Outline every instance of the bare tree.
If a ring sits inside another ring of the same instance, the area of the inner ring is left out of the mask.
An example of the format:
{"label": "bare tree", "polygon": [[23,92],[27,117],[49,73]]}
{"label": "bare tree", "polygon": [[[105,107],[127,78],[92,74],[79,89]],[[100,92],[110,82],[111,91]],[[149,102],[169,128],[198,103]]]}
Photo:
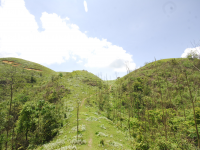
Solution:
{"label": "bare tree", "polygon": [[155,64],[156,68],[157,78],[159,84],[160,92],[159,91],[160,95],[162,104],[162,109],[163,113],[162,117],[164,126],[165,126],[165,130],[164,128],[165,131],[165,136],[167,141],[167,136],[166,125],[165,118],[164,120],[165,115],[163,105],[163,98],[162,91],[159,78],[158,76],[158,72],[156,64],[156,58],[155,60]]}
{"label": "bare tree", "polygon": [[79,112],[80,100],[78,99],[78,95],[76,93],[77,105],[77,141],[78,139],[78,133],[79,119]]}

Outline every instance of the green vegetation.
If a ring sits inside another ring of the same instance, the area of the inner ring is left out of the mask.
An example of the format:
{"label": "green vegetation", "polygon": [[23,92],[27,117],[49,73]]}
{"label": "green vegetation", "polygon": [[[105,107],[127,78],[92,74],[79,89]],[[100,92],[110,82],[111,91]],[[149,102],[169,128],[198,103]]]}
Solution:
{"label": "green vegetation", "polygon": [[130,73],[127,67],[128,74],[123,77],[116,80],[108,81],[104,81],[91,73],[81,70],[70,72],[56,72],[41,65],[25,60],[14,58],[0,58],[0,150],[3,149],[23,150],[27,149],[48,150],[54,149],[71,150],[83,149],[87,150],[110,149],[162,150],[173,149],[199,149],[200,145],[199,133],[200,129],[200,93],[199,88],[200,84],[200,60],[190,55],[188,58],[165,59],[151,62],[140,68]]}

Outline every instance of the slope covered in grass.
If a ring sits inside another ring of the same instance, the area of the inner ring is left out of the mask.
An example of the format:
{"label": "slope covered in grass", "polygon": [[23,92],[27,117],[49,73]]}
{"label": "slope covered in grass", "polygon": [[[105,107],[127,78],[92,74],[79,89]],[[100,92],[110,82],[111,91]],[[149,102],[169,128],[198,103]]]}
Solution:
{"label": "slope covered in grass", "polygon": [[[200,74],[198,68],[200,68],[200,60],[196,59],[192,60],[181,58],[177,59],[168,59],[160,60],[146,64],[145,66],[138,69],[117,80],[117,84],[114,88],[116,92],[113,93],[118,101],[115,108],[120,114],[118,117],[121,123],[121,127],[130,128],[130,135],[135,139],[135,148],[142,149],[148,149],[152,148],[157,149],[194,149],[198,147],[198,142],[197,129],[199,132],[199,112],[200,96],[199,98]],[[127,126],[122,124],[127,123]]]}
{"label": "slope covered in grass", "polygon": [[80,105],[79,120],[79,127],[78,142],[77,139],[77,131],[76,133],[77,118],[76,105],[71,101],[67,104],[71,106],[75,109],[75,111],[71,111],[69,121],[59,130],[59,134],[50,142],[37,148],[38,150],[41,149],[64,149],[62,150],[69,149],[80,149],[87,150],[92,149],[90,150],[107,149],[131,149],[130,142],[130,138],[127,132],[122,131],[117,128],[116,124],[107,118],[105,113],[101,111],[98,111],[98,106],[96,106],[96,96],[99,96],[95,94],[92,95],[88,94],[84,96],[83,95],[81,101],[84,101],[83,105]]}
{"label": "slope covered in grass", "polygon": [[[1,112],[0,117],[0,126],[1,136],[0,147],[11,149],[11,147],[18,149],[27,149],[27,147],[32,147],[48,142],[54,138],[58,133],[59,128],[63,127],[67,123],[68,123],[71,116],[71,111],[74,111],[77,99],[81,99],[89,95],[93,94],[97,91],[97,87],[102,89],[106,87],[106,85],[101,79],[86,71],[74,71],[70,73],[59,72],[55,72],[41,65],[19,59],[10,59],[6,58],[1,60],[1,66],[0,70],[1,74],[0,83],[0,94],[1,92],[0,108]],[[18,66],[13,66],[7,62],[22,64]],[[37,69],[43,71],[27,70],[24,67],[28,68]]]}
{"label": "slope covered in grass", "polygon": [[8,66],[12,66],[14,65],[16,67],[20,68],[24,68],[24,70],[30,69],[34,69],[32,70],[28,70],[31,71],[42,72],[44,74],[51,74],[56,72],[52,70],[39,64],[29,61],[18,58],[11,58],[7,57],[9,58],[0,58],[0,68],[2,71],[6,69],[4,68],[10,67]]}
{"label": "slope covered in grass", "polygon": [[[149,63],[119,79],[110,81],[103,81],[98,77],[93,74],[83,70],[79,70],[71,72],[55,72],[41,65],[19,59],[7,58],[0,60],[7,60],[7,63],[0,61],[0,70],[3,76],[0,77],[0,91],[1,95],[0,104],[0,134],[0,147],[10,149],[51,149],[83,149],[87,150],[100,149],[156,149],[160,150],[169,149],[197,149],[198,145],[198,137],[200,114],[200,95],[199,97],[200,76],[198,68],[200,68],[200,60],[196,59],[192,60],[179,58],[180,59],[165,59]],[[79,110],[78,117],[79,128],[77,141],[77,110]],[[20,66],[12,66],[8,62],[13,61]],[[33,68],[29,70],[23,68]]]}

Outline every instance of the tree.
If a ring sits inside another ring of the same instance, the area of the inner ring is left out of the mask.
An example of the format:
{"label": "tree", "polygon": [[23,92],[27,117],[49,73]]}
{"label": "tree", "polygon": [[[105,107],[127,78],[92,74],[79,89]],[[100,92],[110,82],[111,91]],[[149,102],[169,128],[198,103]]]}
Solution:
{"label": "tree", "polygon": [[64,77],[63,76],[63,74],[61,73],[59,73],[60,78]]}
{"label": "tree", "polygon": [[28,104],[28,105],[26,104],[23,108],[20,114],[20,115],[19,121],[18,132],[22,133],[20,132],[24,132],[25,133],[26,141],[26,146],[28,146],[28,132],[31,131],[33,132],[35,129],[35,123],[32,118],[33,118],[34,111],[34,107]]}
{"label": "tree", "polygon": [[4,140],[5,136],[3,133],[3,132],[5,128],[6,118],[5,119],[6,114],[3,110],[3,105],[2,104],[4,103],[0,103],[0,150],[3,150],[3,143],[5,139]]}
{"label": "tree", "polygon": [[[194,101],[195,100],[196,96],[195,95],[195,99],[194,96],[193,97],[192,93],[191,89],[189,85],[190,85],[188,79],[187,71],[185,70],[183,70],[185,76],[186,82],[186,84],[189,90],[190,95],[190,99],[192,103],[193,112],[194,116],[195,126],[197,135],[198,145],[199,149],[200,147],[200,142],[198,129],[196,119],[195,110]],[[194,100],[193,99],[194,98]]]}
{"label": "tree", "polygon": [[[12,130],[13,125],[13,119],[12,121],[13,117],[11,115],[12,108],[13,94],[14,88],[13,90],[14,86],[16,73],[16,68],[13,68],[11,65],[11,67],[8,71],[7,69],[6,75],[7,73],[6,77],[7,75],[8,86],[10,86],[10,98],[9,111],[7,115],[7,119],[8,118],[5,124],[6,128],[5,126],[6,129],[7,137],[8,140],[9,131],[11,128]],[[8,142],[7,139],[5,145],[5,146],[7,150],[7,146]],[[13,139],[12,142],[13,144]]]}
{"label": "tree", "polygon": [[200,57],[200,54],[199,56],[197,50],[190,50],[192,51],[188,53],[186,57],[189,59],[196,59]]}
{"label": "tree", "polygon": [[79,107],[81,102],[80,102],[78,98],[78,94],[76,94],[77,102],[77,142],[78,140],[78,133],[79,119]]}
{"label": "tree", "polygon": [[167,141],[167,134],[166,127],[166,123],[164,117],[165,115],[163,105],[163,95],[161,86],[160,81],[158,75],[158,71],[156,63],[156,58],[155,60],[156,72],[157,76],[157,80],[159,84],[159,92],[161,100],[162,106],[162,112],[163,112],[162,116],[162,120],[165,127],[164,129],[165,131],[165,135]]}
{"label": "tree", "polygon": [[26,148],[29,144],[30,143],[33,145],[44,144],[42,143],[48,142],[56,135],[58,131],[59,123],[58,118],[60,118],[60,115],[55,114],[55,105],[43,100],[39,100],[36,104],[31,102],[32,103],[26,103],[20,113],[19,119],[17,125],[17,138],[16,136],[17,143],[16,148],[22,147]]}
{"label": "tree", "polygon": [[31,83],[36,83],[36,78],[32,76],[31,77]]}

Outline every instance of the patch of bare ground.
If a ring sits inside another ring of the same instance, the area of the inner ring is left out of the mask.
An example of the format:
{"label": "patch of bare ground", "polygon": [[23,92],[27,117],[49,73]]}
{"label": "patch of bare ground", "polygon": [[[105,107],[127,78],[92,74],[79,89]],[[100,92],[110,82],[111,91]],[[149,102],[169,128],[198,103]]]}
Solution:
{"label": "patch of bare ground", "polygon": [[18,63],[14,63],[14,61],[10,61],[4,60],[2,61],[3,63],[12,64],[12,66],[17,66],[22,65]]}
{"label": "patch of bare ground", "polygon": [[4,60],[1,62],[5,63],[10,64],[14,63],[14,61],[10,61]]}
{"label": "patch of bare ground", "polygon": [[[16,63],[14,61],[10,61],[4,60],[2,61],[3,63],[12,64],[12,66],[18,66],[22,64]],[[27,70],[32,70],[41,72],[43,70],[31,68],[23,68]]]}
{"label": "patch of bare ground", "polygon": [[42,70],[31,68],[23,68],[27,70],[28,70],[41,71],[42,71]]}
{"label": "patch of bare ground", "polygon": [[92,139],[91,137],[88,143],[88,146],[91,147],[92,145]]}

